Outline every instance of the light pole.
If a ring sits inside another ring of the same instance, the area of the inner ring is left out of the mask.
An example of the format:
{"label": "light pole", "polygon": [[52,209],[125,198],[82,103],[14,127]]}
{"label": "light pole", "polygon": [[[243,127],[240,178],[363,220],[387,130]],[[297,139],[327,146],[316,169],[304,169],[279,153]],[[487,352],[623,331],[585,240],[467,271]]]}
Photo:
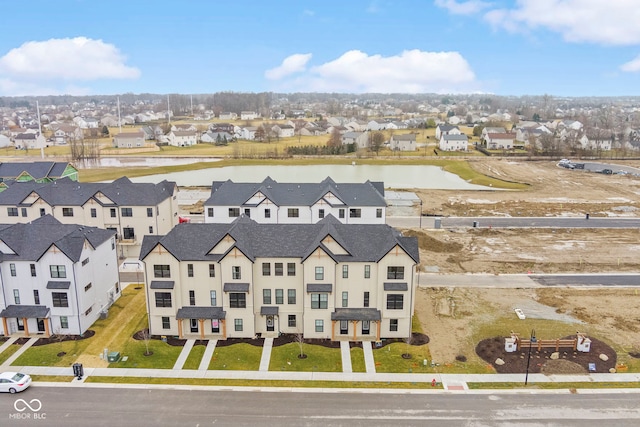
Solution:
{"label": "light pole", "polygon": [[531,354],[531,350],[533,345],[536,341],[535,332],[536,331],[532,329],[531,334],[531,338],[530,338],[528,355],[526,369],[525,383],[523,384],[527,385],[528,381],[529,368],[530,364]]}
{"label": "light pole", "polygon": [[421,198],[420,200],[420,204],[419,221],[419,227],[421,230],[422,216],[422,212],[423,202]]}

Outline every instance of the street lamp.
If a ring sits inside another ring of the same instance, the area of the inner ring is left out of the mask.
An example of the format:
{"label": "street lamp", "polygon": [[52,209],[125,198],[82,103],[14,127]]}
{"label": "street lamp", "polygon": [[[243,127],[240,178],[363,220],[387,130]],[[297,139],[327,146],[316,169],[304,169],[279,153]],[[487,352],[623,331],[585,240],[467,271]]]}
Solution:
{"label": "street lamp", "polygon": [[525,385],[526,386],[528,382],[528,378],[529,370],[531,355],[531,350],[533,345],[536,341],[535,332],[536,331],[532,329],[531,334],[531,338],[530,338],[528,355],[526,368]]}
{"label": "street lamp", "polygon": [[422,214],[423,202],[421,198],[420,200],[420,204],[419,221],[419,228],[421,229],[422,218]]}

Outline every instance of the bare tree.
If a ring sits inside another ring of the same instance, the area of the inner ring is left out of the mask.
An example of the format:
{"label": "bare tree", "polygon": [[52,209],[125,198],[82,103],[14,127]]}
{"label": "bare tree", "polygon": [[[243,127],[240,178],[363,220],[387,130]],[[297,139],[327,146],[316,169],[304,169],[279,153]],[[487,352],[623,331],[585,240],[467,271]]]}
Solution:
{"label": "bare tree", "polygon": [[383,133],[378,131],[377,132],[373,132],[370,136],[371,140],[370,141],[370,150],[378,154],[379,152],[382,148],[384,144],[385,137]]}
{"label": "bare tree", "polygon": [[148,328],[142,329],[141,336],[145,346],[145,351],[144,356],[149,356],[153,354],[153,352],[149,350],[149,346],[151,337]]}
{"label": "bare tree", "polygon": [[299,347],[300,353],[298,357],[298,358],[302,359],[306,358],[306,356],[303,351],[304,339],[304,337],[302,333],[297,333],[295,336],[295,340]]}
{"label": "bare tree", "polygon": [[402,354],[402,358],[406,359],[410,359],[412,356],[410,352],[410,347],[412,343],[412,335],[410,332],[410,335],[408,337],[404,339],[404,341],[406,345],[406,349],[405,353]]}
{"label": "bare tree", "polygon": [[329,140],[327,143],[327,146],[332,147],[338,147],[342,145],[342,136],[339,130],[335,127],[334,127]]}

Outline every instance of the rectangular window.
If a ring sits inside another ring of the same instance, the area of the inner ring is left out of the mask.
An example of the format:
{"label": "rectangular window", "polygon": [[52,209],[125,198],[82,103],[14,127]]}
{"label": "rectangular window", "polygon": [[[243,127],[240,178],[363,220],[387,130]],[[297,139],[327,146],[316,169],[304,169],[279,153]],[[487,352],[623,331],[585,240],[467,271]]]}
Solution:
{"label": "rectangular window", "polygon": [[73,208],[68,208],[68,207],[66,208],[62,208],[62,212],[64,217],[73,217]]}
{"label": "rectangular window", "polygon": [[209,264],[209,277],[215,277],[215,264]]}
{"label": "rectangular window", "polygon": [[245,208],[244,210],[244,214],[245,216],[250,218],[250,208]]}
{"label": "rectangular window", "polygon": [[276,289],[275,292],[275,303],[278,304],[284,304],[284,293],[283,289]]}
{"label": "rectangular window", "polygon": [[382,218],[382,208],[377,208],[376,211],[376,218]]}
{"label": "rectangular window", "polygon": [[30,264],[30,269],[31,277],[36,277],[36,265],[34,264]]}
{"label": "rectangular window", "polygon": [[240,266],[232,266],[232,278],[238,280],[242,279],[241,278],[241,270]]}
{"label": "rectangular window", "polygon": [[68,307],[68,297],[67,293],[61,292],[52,292],[52,298],[53,306],[56,307]]}
{"label": "rectangular window", "polygon": [[86,259],[82,260],[82,264],[81,262],[82,266],[83,266],[87,265],[89,262],[89,258],[84,258]]}
{"label": "rectangular window", "polygon": [[270,305],[271,303],[271,289],[263,289],[263,304],[266,305]]}
{"label": "rectangular window", "polygon": [[172,307],[172,300],[171,293],[169,292],[155,292],[155,299],[156,307],[163,308],[167,308]]}
{"label": "rectangular window", "polygon": [[51,264],[50,269],[51,278],[66,278],[66,269],[64,265],[52,265]]}
{"label": "rectangular window", "polygon": [[240,209],[238,208],[229,208],[228,211],[229,217],[239,217],[240,215]]}
{"label": "rectangular window", "polygon": [[316,294],[311,294],[311,308],[314,309],[327,309],[328,307],[328,294],[324,293],[314,293]]}
{"label": "rectangular window", "polygon": [[287,263],[287,275],[290,276],[295,276],[296,274],[296,264],[294,263]]}
{"label": "rectangular window", "polygon": [[116,216],[116,208],[110,208],[110,217],[115,218]]}
{"label": "rectangular window", "polygon": [[324,328],[324,324],[323,320],[315,320],[315,332],[323,332]]}
{"label": "rectangular window", "polygon": [[135,238],[134,228],[128,227],[123,227],[123,239],[128,240],[136,239]]}
{"label": "rectangular window", "polygon": [[61,329],[68,329],[68,317],[66,316],[60,316],[60,325]]}
{"label": "rectangular window", "polygon": [[342,270],[342,278],[348,278],[348,269],[349,271],[348,265],[343,265]]}
{"label": "rectangular window", "polygon": [[369,278],[371,277],[371,270],[370,265],[365,265],[364,268],[364,278],[368,279]]}
{"label": "rectangular window", "polygon": [[288,289],[288,304],[296,304],[296,289]]}
{"label": "rectangular window", "polygon": [[44,208],[40,208],[39,210],[40,214],[41,217],[46,215],[46,210]]}
{"label": "rectangular window", "polygon": [[324,267],[315,267],[315,280],[324,280]]}
{"label": "rectangular window", "polygon": [[149,226],[148,231],[149,229],[149,234],[153,234],[154,230],[153,232],[153,226]]}
{"label": "rectangular window", "polygon": [[27,208],[23,207],[21,209],[21,216],[23,217],[27,217],[28,213],[27,215]]}
{"label": "rectangular window", "polygon": [[153,217],[153,208],[148,208],[146,209],[147,213],[147,217]]}
{"label": "rectangular window", "polygon": [[121,207],[121,216],[124,217],[132,217],[132,208],[127,208],[123,207],[122,209]]}
{"label": "rectangular window", "polygon": [[208,208],[207,209],[207,216],[210,217],[214,217],[214,208],[210,207]]}
{"label": "rectangular window", "polygon": [[162,329],[170,329],[170,318],[165,316],[163,316],[162,319]]}
{"label": "rectangular window", "polygon": [[246,294],[244,293],[230,293],[229,296],[229,302],[230,308],[246,308]]}
{"label": "rectangular window", "polygon": [[389,330],[392,332],[398,331],[398,319],[390,319],[390,326]]}
{"label": "rectangular window", "polygon": [[85,316],[89,315],[92,311],[92,307],[89,307],[84,313]]}
{"label": "rectangular window", "polygon": [[18,208],[16,207],[8,207],[7,210],[8,216],[11,217],[17,217],[18,215]]}
{"label": "rectangular window", "polygon": [[349,211],[349,217],[352,218],[361,218],[361,209],[357,208],[351,208]]}
{"label": "rectangular window", "polygon": [[400,310],[403,309],[403,295],[401,294],[391,294],[387,295],[387,309],[396,309]]}
{"label": "rectangular window", "polygon": [[194,277],[194,273],[193,264],[189,263],[188,265],[187,263],[187,271],[188,277]]}
{"label": "rectangular window", "polygon": [[18,288],[13,290],[14,299],[14,303],[17,305],[21,304],[20,303],[20,297]]}
{"label": "rectangular window", "polygon": [[234,325],[235,331],[243,331],[243,319],[234,319]]}
{"label": "rectangular window", "polygon": [[319,218],[321,219],[325,217],[325,210],[323,209],[319,209],[318,214]]}
{"label": "rectangular window", "polygon": [[339,209],[339,218],[343,219],[344,217],[345,219],[345,209]]}
{"label": "rectangular window", "polygon": [[189,302],[190,306],[194,306],[196,305],[195,296],[195,291],[193,290],[189,290]]}
{"label": "rectangular window", "polygon": [[387,267],[387,279],[404,279],[404,267],[400,266],[391,266]]}
{"label": "rectangular window", "polygon": [[210,298],[211,306],[217,306],[217,294],[215,290],[211,290],[210,293]]}
{"label": "rectangular window", "polygon": [[97,209],[95,208],[91,208],[90,210],[90,214],[91,218],[96,218],[97,216]]}
{"label": "rectangular window", "polygon": [[364,294],[363,307],[369,307],[370,301],[370,294],[367,290]]}
{"label": "rectangular window", "polygon": [[90,284],[86,285],[84,289],[85,291],[86,292],[92,288],[92,283],[88,283]]}
{"label": "rectangular window", "polygon": [[37,290],[33,290],[34,300],[34,304],[39,305],[40,303],[39,291]]}
{"label": "rectangular window", "polygon": [[154,277],[157,278],[169,278],[171,277],[170,270],[170,265],[154,265]]}
{"label": "rectangular window", "polygon": [[271,270],[270,268],[271,264],[269,263],[262,263],[262,275],[265,276],[270,276],[271,274]]}
{"label": "rectangular window", "polygon": [[348,293],[347,291],[343,291],[342,294],[342,307],[344,308],[348,307]]}
{"label": "rectangular window", "polygon": [[283,276],[283,263],[275,263],[274,266],[275,272],[275,276]]}
{"label": "rectangular window", "polygon": [[293,328],[297,327],[296,326],[296,315],[288,315],[288,327]]}
{"label": "rectangular window", "polygon": [[265,209],[264,212],[264,217],[267,218],[271,218],[271,210],[269,209]]}
{"label": "rectangular window", "polygon": [[299,216],[299,209],[297,208],[288,208],[287,213],[289,218],[298,218]]}
{"label": "rectangular window", "polygon": [[10,274],[12,277],[16,277],[17,275],[16,269],[16,265],[14,263],[10,263]]}

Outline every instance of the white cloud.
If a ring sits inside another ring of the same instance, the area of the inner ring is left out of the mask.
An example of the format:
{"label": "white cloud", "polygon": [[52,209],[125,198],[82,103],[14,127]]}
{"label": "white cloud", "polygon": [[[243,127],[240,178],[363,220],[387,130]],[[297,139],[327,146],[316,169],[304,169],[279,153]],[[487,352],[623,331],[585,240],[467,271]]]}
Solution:
{"label": "white cloud", "polygon": [[620,69],[625,72],[640,72],[640,55],[634,59],[628,62],[621,65]]}
{"label": "white cloud", "polygon": [[286,58],[285,58],[280,66],[270,69],[265,72],[265,78],[272,80],[278,80],[292,74],[304,71],[307,63],[311,58],[313,54],[294,54]]}
{"label": "white cloud", "polygon": [[561,34],[566,41],[575,42],[585,42],[612,45],[631,45],[640,43],[640,28],[637,24],[640,19],[640,8],[637,0],[518,0],[514,8],[493,9],[485,14],[484,19],[497,28],[502,28],[512,32],[517,32],[540,28],[545,28],[554,32]]}
{"label": "white cloud", "polygon": [[410,93],[439,92],[460,92],[476,90],[477,83],[474,74],[466,60],[457,52],[426,52],[418,50],[409,50],[395,56],[384,57],[380,55],[369,55],[357,49],[345,53],[336,59],[317,66],[311,67],[308,71],[294,79],[281,83],[281,89],[289,91],[344,92],[362,93],[367,92],[389,93],[393,92]]}
{"label": "white cloud", "polygon": [[491,3],[479,0],[458,1],[454,0],[435,0],[434,4],[438,7],[446,9],[451,13],[457,15],[468,15],[477,13],[488,8],[492,5]]}
{"label": "white cloud", "polygon": [[109,79],[134,79],[140,77],[140,70],[126,65],[124,56],[114,45],[85,37],[54,39],[43,41],[31,41],[11,50],[0,58],[0,89],[2,93],[15,95],[36,94],[79,93],[88,90],[73,83]]}
{"label": "white cloud", "polygon": [[306,8],[303,12],[303,15],[308,16],[313,16],[315,15],[315,11],[307,9]]}

